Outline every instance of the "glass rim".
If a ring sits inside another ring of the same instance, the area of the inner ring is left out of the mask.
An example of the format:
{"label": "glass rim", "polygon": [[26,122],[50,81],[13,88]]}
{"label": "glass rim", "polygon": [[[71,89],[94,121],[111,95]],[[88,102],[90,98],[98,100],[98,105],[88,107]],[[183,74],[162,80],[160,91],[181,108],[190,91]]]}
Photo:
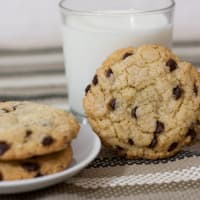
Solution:
{"label": "glass rim", "polygon": [[129,15],[143,15],[159,13],[165,12],[173,9],[175,6],[176,5],[175,0],[169,0],[171,1],[170,5],[159,9],[154,9],[145,11],[145,10],[136,11],[134,10],[120,10],[116,11],[110,10],[107,11],[103,10],[96,11],[86,10],[77,10],[69,8],[68,8],[62,4],[65,4],[63,3],[69,0],[61,0],[59,3],[59,7],[62,13],[68,14],[83,15],[95,15],[112,16]]}

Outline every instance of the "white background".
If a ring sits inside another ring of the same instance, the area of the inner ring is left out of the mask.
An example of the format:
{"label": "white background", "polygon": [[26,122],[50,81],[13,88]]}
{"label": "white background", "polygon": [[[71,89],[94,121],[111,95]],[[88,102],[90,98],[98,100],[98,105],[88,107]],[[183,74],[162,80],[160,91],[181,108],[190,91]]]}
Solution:
{"label": "white background", "polygon": [[[61,46],[61,41],[60,18],[58,4],[59,0],[0,0],[0,49],[6,49],[4,48],[13,49],[36,48],[53,47],[57,47]],[[174,36],[174,40],[189,40],[193,41],[200,40],[200,0],[176,0],[177,5],[176,8],[175,23]]]}

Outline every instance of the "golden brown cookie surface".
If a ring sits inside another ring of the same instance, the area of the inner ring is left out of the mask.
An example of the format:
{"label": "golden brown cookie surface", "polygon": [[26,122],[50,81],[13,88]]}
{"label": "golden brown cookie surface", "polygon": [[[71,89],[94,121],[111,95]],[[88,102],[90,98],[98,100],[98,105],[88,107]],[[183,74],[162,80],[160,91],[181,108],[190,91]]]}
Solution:
{"label": "golden brown cookie surface", "polygon": [[65,148],[68,144],[77,134],[79,130],[79,125],[76,119],[70,114],[62,110],[50,107],[50,106],[38,104],[31,102],[16,102],[4,102],[0,103],[0,160],[8,160],[25,159],[34,156],[42,155],[47,154],[61,150]]}
{"label": "golden brown cookie surface", "polygon": [[108,58],[98,70],[86,92],[84,100],[84,106],[86,114],[93,129],[100,137],[105,145],[130,158],[139,157],[153,159],[161,158],[171,156],[177,152],[185,145],[190,143],[194,138],[195,132],[193,127],[197,119],[197,115],[200,103],[200,82],[197,71],[190,63],[180,61],[172,52],[167,49],[157,45],[144,45],[137,48],[129,48],[116,51]]}
{"label": "golden brown cookie surface", "polygon": [[71,162],[72,158],[72,149],[70,145],[67,148],[61,151],[54,153],[42,156],[36,157],[29,159],[17,161],[0,161],[0,177],[1,181],[14,180],[27,179],[34,178],[51,174],[62,171],[63,170],[67,168]]}

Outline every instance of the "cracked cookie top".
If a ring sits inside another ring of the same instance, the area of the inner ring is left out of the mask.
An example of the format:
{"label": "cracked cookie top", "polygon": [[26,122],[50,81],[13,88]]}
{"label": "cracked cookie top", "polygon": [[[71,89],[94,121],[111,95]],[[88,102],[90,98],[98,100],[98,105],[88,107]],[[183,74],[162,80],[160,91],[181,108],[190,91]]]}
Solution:
{"label": "cracked cookie top", "polygon": [[169,50],[161,46],[155,45],[143,45],[137,48],[128,48],[118,50],[111,55],[107,59],[97,71],[90,85],[85,88],[86,95],[83,102],[85,112],[93,129],[100,137],[105,145],[128,157],[139,157],[153,159],[161,158],[170,156],[176,153],[186,144],[188,144],[195,139],[196,133],[194,129],[197,120],[197,116],[200,102],[200,82],[197,71],[189,62],[183,62]]}
{"label": "cracked cookie top", "polygon": [[65,148],[77,134],[79,130],[79,125],[76,119],[69,113],[65,111],[45,105],[29,102],[24,101],[20,102],[10,101],[12,102],[1,102],[0,105],[0,160],[15,160],[29,158],[35,156],[47,154],[61,150]]}

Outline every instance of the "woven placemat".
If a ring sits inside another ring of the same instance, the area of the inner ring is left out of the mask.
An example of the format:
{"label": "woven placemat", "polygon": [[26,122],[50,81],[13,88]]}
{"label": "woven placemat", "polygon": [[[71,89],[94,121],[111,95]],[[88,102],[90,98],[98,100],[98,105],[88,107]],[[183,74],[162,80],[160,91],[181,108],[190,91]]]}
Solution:
{"label": "woven placemat", "polygon": [[99,155],[89,166],[76,176],[67,181],[68,184],[73,184],[80,187],[87,188],[102,188],[124,186],[146,185],[159,184],[178,182],[194,181],[200,179],[200,151],[198,151],[200,142],[199,140],[196,145],[190,147],[180,152],[176,155],[172,157],[164,159],[156,160],[135,159],[129,160],[122,158],[118,157],[103,147]]}

